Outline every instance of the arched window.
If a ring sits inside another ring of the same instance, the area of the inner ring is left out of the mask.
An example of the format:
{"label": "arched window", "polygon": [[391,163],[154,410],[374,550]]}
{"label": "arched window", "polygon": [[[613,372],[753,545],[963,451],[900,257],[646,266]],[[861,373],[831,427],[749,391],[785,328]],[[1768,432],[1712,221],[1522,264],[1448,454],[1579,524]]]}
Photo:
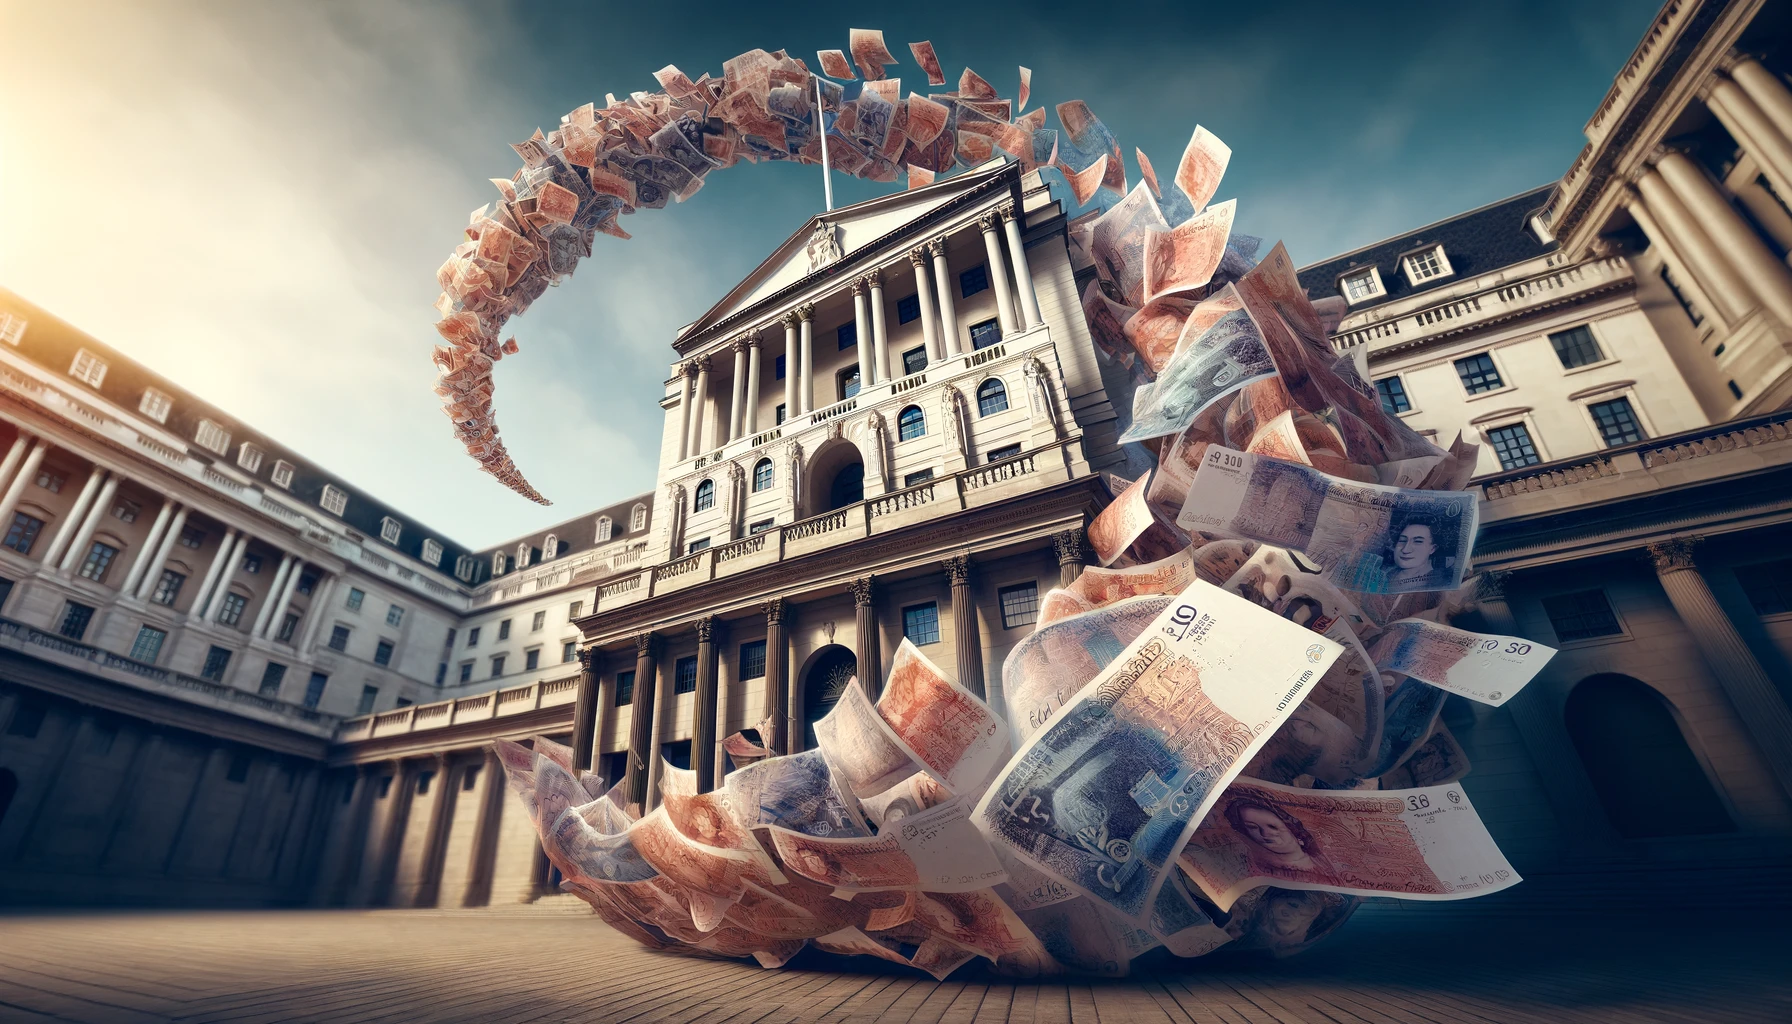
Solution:
{"label": "arched window", "polygon": [[492,557],[492,574],[494,577],[503,574],[505,570],[506,556],[501,552],[496,552]]}
{"label": "arched window", "polygon": [[595,539],[597,543],[603,543],[609,541],[613,534],[613,520],[606,515],[598,518]]}
{"label": "arched window", "polygon": [[707,510],[713,507],[715,503],[715,488],[713,480],[704,480],[696,488],[693,500],[693,512],[699,512]]}
{"label": "arched window", "polygon": [[515,560],[517,569],[524,568],[531,564],[531,546],[525,541],[519,543],[516,549]]}
{"label": "arched window", "polygon": [[543,557],[544,560],[549,560],[557,557],[559,549],[557,536],[554,534],[549,534],[544,540],[542,545]]}
{"label": "arched window", "polygon": [[924,415],[919,407],[911,406],[902,410],[898,417],[899,439],[905,441],[923,436],[926,431]]}
{"label": "arched window", "polygon": [[991,378],[980,385],[977,392],[979,415],[986,416],[1009,409],[1008,399],[1005,387],[999,378]]}
{"label": "arched window", "polygon": [[1735,826],[1686,739],[1669,705],[1657,691],[1631,676],[1599,673],[1580,682],[1569,695],[1564,708],[1565,726],[1614,829],[1627,838],[1693,835],[1733,831]]}
{"label": "arched window", "polygon": [[630,523],[630,532],[636,532],[645,528],[647,520],[647,510],[645,504],[637,504],[632,508]]}
{"label": "arched window", "polygon": [[755,465],[753,474],[752,491],[757,492],[767,490],[773,486],[774,478],[774,466],[771,458],[763,458]]}

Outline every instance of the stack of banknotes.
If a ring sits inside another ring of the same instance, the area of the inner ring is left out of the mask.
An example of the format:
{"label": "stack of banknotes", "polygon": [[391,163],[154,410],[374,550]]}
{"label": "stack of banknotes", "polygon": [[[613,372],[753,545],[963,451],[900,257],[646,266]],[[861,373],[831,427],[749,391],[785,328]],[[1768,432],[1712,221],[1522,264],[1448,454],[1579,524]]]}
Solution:
{"label": "stack of banknotes", "polygon": [[[1450,901],[1490,894],[1519,882],[1460,785],[1469,762],[1439,715],[1449,695],[1497,707],[1535,677],[1555,651],[1522,638],[1469,633],[1449,621],[1473,603],[1474,444],[1438,447],[1383,410],[1361,362],[1331,349],[1332,313],[1308,301],[1280,244],[1257,262],[1257,241],[1231,234],[1233,203],[1211,204],[1231,152],[1197,128],[1171,182],[1161,186],[1141,153],[1142,182],[1127,192],[1113,138],[1081,104],[1062,105],[1064,185],[1077,193],[1108,187],[1124,197],[1075,223],[1074,240],[1097,270],[1083,304],[1101,358],[1132,386],[1121,438],[1143,471],[1105,480],[1111,499],[1087,528],[1097,563],[1042,599],[1035,631],[1010,651],[985,701],[904,641],[874,691],[854,681],[816,729],[817,748],[789,754],[737,733],[722,744],[735,768],[714,792],[669,764],[650,808],[631,807],[550,740],[498,744],[507,773],[564,880],[608,922],[646,945],[782,965],[804,948],[886,959],[942,977],[976,959],[1007,976],[1124,975],[1137,957],[1196,957],[1217,951],[1299,952],[1338,928],[1365,897]],[[851,54],[867,79],[889,61],[881,42],[855,33]]]}

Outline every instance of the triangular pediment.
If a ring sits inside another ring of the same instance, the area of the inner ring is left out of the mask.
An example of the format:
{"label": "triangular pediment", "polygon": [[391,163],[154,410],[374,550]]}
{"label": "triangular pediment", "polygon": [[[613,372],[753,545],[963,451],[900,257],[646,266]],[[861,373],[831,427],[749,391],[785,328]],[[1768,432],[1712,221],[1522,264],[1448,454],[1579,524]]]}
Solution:
{"label": "triangular pediment", "polygon": [[700,318],[681,331],[677,344],[694,337],[837,262],[847,262],[907,224],[920,220],[1001,174],[1008,165],[997,159],[918,189],[907,190],[812,216],[751,273]]}

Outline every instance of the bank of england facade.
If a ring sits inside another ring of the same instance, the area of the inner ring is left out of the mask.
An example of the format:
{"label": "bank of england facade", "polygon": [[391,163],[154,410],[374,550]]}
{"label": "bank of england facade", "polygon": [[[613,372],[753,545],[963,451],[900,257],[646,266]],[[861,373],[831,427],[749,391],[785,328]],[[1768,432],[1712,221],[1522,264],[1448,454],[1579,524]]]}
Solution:
{"label": "bank of england facade", "polygon": [[[1095,350],[1079,306],[1093,270],[1041,179],[996,162],[920,188],[815,216],[670,343],[657,476],[639,495],[487,550],[460,546],[17,297],[0,294],[0,808],[0,903],[457,906],[531,902],[556,881],[487,751],[491,739],[553,735],[638,801],[652,803],[662,758],[718,783],[732,732],[793,752],[850,677],[875,685],[905,636],[957,680],[998,702],[1002,659],[1030,629],[1040,595],[1082,569],[1085,525],[1107,497],[1103,471],[1132,472],[1115,438],[1117,369]],[[1543,882],[1716,866],[1748,871],[1792,851],[1792,269],[1791,4],[1668,4],[1587,126],[1588,146],[1561,181],[1306,267],[1302,284],[1350,304],[1333,344],[1364,355],[1385,405],[1446,445],[1459,429],[1482,444],[1481,598],[1470,627],[1523,635],[1562,649],[1544,674],[1501,710],[1451,698],[1443,717],[1475,765],[1464,785],[1516,866]]]}

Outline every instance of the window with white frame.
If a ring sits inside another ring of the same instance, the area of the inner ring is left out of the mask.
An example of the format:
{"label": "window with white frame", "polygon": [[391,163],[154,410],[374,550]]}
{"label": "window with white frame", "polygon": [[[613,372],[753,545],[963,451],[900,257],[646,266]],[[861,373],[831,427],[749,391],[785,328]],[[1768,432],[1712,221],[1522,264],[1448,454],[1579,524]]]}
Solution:
{"label": "window with white frame", "polygon": [[195,433],[195,441],[203,447],[219,455],[227,455],[230,445],[230,432],[209,419],[201,419]]}
{"label": "window with white frame", "polygon": [[1435,245],[1407,255],[1403,259],[1403,266],[1409,281],[1415,286],[1426,281],[1449,275],[1452,269],[1441,245]]}
{"label": "window with white frame", "polygon": [[467,582],[471,581],[476,573],[477,559],[469,555],[462,555],[457,558],[455,570],[455,576]]}
{"label": "window with white frame", "polygon": [[71,376],[96,388],[100,386],[104,379],[108,368],[106,363],[85,349],[79,349],[76,354],[69,370]]}
{"label": "window with white frame", "polygon": [[531,547],[526,541],[518,543],[515,556],[516,566],[519,569],[527,567],[531,562]]}
{"label": "window with white frame", "polygon": [[277,486],[284,488],[290,487],[295,468],[292,464],[283,460],[277,460],[271,472],[271,481]]}
{"label": "window with white frame", "polygon": [[17,346],[21,341],[28,323],[26,319],[18,317],[10,313],[0,313],[0,340],[10,345]]}
{"label": "window with white frame", "polygon": [[505,571],[506,557],[502,552],[495,552],[492,557],[492,565],[491,569],[493,577],[500,575]]}
{"label": "window with white frame", "polygon": [[339,516],[344,513],[348,497],[346,493],[333,485],[325,485],[319,500],[320,507],[329,512]]}
{"label": "window with white frame", "polygon": [[423,542],[421,552],[421,558],[424,563],[433,566],[438,566],[443,553],[443,548],[438,542],[432,539],[426,538]]}
{"label": "window with white frame", "polygon": [[1347,273],[1339,279],[1339,289],[1348,302],[1353,304],[1386,295],[1377,267],[1372,266]]}
{"label": "window with white frame", "polygon": [[385,543],[397,545],[403,528],[399,521],[389,516],[383,516],[381,522],[380,536]]}
{"label": "window with white frame", "polygon": [[240,467],[251,473],[257,472],[263,460],[263,453],[259,448],[245,441],[239,446],[237,462]]}
{"label": "window with white frame", "polygon": [[543,556],[543,560],[550,560],[558,556],[558,540],[556,534],[549,534],[544,540],[542,546]]}
{"label": "window with white frame", "polygon": [[172,407],[172,400],[170,396],[154,388],[146,388],[140,400],[139,411],[143,414],[159,423],[165,423]]}
{"label": "window with white frame", "polygon": [[601,516],[597,521],[595,540],[598,544],[609,541],[613,534],[614,523],[609,516]]}
{"label": "window with white frame", "polygon": [[638,504],[632,508],[630,523],[630,532],[636,532],[646,528],[647,510],[645,504]]}

